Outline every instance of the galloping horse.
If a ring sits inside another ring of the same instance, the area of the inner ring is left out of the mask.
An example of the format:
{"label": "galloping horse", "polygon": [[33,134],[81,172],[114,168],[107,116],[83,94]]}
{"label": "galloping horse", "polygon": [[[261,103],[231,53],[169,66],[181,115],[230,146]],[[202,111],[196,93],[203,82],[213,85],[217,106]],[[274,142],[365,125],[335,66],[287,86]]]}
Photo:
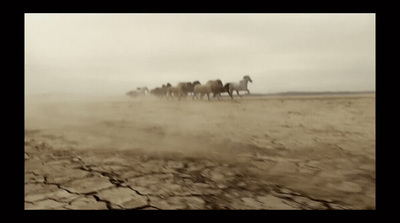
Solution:
{"label": "galloping horse", "polygon": [[238,82],[234,82],[228,83],[229,85],[229,92],[228,92],[232,99],[233,99],[233,94],[232,94],[234,90],[236,91],[238,96],[242,97],[239,93],[239,91],[247,91],[249,95],[250,93],[250,92],[247,87],[247,84],[249,80],[252,84],[252,82],[251,78],[247,75],[245,75],[242,80]]}
{"label": "galloping horse", "polygon": [[164,83],[160,89],[160,87],[156,87],[156,88],[151,90],[150,93],[153,95],[160,97],[166,96],[167,92],[167,88],[171,86],[170,82],[169,84],[168,82],[167,85],[164,85]]}
{"label": "galloping horse", "polygon": [[186,100],[186,91],[187,83],[185,82],[179,82],[177,86],[173,87],[171,86],[167,87],[167,93],[166,97],[167,99],[170,98],[172,99],[173,98],[172,95],[174,95],[174,97],[178,97],[178,99],[179,101],[181,97],[185,97]]}
{"label": "galloping horse", "polygon": [[149,89],[146,87],[138,87],[137,90],[140,95],[146,95],[146,90],[148,95],[149,92]]}
{"label": "galloping horse", "polygon": [[215,80],[211,80],[206,83],[211,85],[210,86],[211,93],[213,93],[213,94],[214,99],[217,95],[218,100],[220,99],[222,91],[223,92],[227,92],[225,88],[224,88],[221,80],[219,79]]}
{"label": "galloping horse", "polygon": [[197,80],[193,82],[187,82],[187,85],[185,91],[186,89],[185,93],[187,94],[191,93],[194,94],[194,89],[195,85],[197,85],[201,83]]}
{"label": "galloping horse", "polygon": [[147,90],[148,94],[149,92],[149,91],[147,87],[137,87],[137,89],[135,90],[130,91],[126,93],[127,96],[136,97],[136,96],[145,95]]}

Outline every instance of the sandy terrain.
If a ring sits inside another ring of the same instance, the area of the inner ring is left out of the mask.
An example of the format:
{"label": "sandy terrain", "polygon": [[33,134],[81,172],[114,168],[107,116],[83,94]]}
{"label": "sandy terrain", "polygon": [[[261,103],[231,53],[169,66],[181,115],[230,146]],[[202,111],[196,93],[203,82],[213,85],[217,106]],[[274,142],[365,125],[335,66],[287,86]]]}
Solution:
{"label": "sandy terrain", "polygon": [[167,100],[148,96],[140,98],[116,97],[98,97],[26,96],[25,105],[25,209],[335,209],[375,209],[375,94],[362,94],[356,95],[247,97],[231,100],[226,97],[219,101]]}

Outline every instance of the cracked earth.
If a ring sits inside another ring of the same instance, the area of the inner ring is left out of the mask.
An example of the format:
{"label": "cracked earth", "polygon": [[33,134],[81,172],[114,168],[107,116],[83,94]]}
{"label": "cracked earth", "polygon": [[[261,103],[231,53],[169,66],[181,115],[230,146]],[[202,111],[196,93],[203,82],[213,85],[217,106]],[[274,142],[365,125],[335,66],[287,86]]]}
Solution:
{"label": "cracked earth", "polygon": [[[280,210],[345,209],[352,209],[351,205],[345,203],[339,200],[322,199],[276,184],[272,184],[267,180],[261,180],[256,174],[252,174],[250,170],[243,167],[244,163],[235,165],[214,160],[185,157],[175,154],[166,155],[144,154],[137,151],[121,151],[117,153],[113,151],[87,151],[55,150],[48,144],[29,138],[25,143],[25,209],[85,209],[170,210],[177,209],[181,210],[192,209],[276,209]],[[359,192],[356,185],[342,185],[349,192]]]}
{"label": "cracked earth", "polygon": [[[73,105],[65,103],[40,110],[27,112],[25,134],[25,209],[88,210],[221,210],[259,209],[276,210],[312,210],[375,209],[375,155],[373,97],[356,98],[279,99],[248,99],[233,103],[221,101],[215,104],[189,101],[180,103],[155,100],[142,102],[121,101],[113,102],[93,102]],[[230,106],[228,113],[199,113],[198,109],[208,109],[207,105],[223,111]],[[154,115],[156,109],[166,114],[157,119]],[[221,118],[231,117],[236,122],[224,122]],[[142,106],[132,110],[132,102]],[[176,128],[176,118],[184,121]],[[252,105],[252,110],[240,109]],[[249,124],[244,126],[239,117]],[[230,126],[240,126],[240,131]]]}

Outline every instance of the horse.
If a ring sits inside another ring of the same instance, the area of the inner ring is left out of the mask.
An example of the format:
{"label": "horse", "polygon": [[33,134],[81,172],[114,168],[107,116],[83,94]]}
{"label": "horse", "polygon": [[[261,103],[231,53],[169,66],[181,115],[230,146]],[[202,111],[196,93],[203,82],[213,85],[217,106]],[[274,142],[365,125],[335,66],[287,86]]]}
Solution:
{"label": "horse", "polygon": [[230,95],[228,96],[231,96],[231,94],[229,90],[229,85],[232,83],[227,83],[223,86],[224,90],[220,93],[225,92],[226,92]]}
{"label": "horse", "polygon": [[201,93],[201,100],[206,93],[209,101],[210,100],[209,95],[212,91],[211,90],[211,83],[207,83],[203,85],[199,84],[198,83],[195,87],[194,85],[194,93],[192,97],[193,101],[195,96],[198,100],[198,98],[197,94]]}
{"label": "horse", "polygon": [[212,94],[213,92],[213,96],[215,99],[216,95],[218,99],[219,100],[221,96],[221,92],[225,92],[225,90],[223,86],[222,81],[219,79],[215,80],[211,80],[206,83],[210,85],[210,90]]}
{"label": "horse", "polygon": [[147,87],[137,87],[137,89],[136,90],[132,90],[126,93],[127,96],[135,97],[138,96],[145,95],[147,90],[148,94],[149,92],[149,91]]}
{"label": "horse", "polygon": [[221,97],[221,93],[223,93],[225,92],[229,94],[230,97],[231,95],[229,91],[229,85],[230,83],[223,85],[221,80],[219,79],[215,80],[206,82],[209,83],[214,83],[211,86],[211,90],[215,99],[216,95],[219,100]]}
{"label": "horse", "polygon": [[132,90],[128,92],[127,91],[126,96],[136,97],[138,94],[138,92],[134,90]]}
{"label": "horse", "polygon": [[200,82],[196,80],[197,81],[191,82],[186,82],[186,85],[184,91],[185,89],[185,94],[188,95],[190,93],[194,94],[192,93],[194,93],[194,89],[195,85],[201,84],[200,83]]}
{"label": "horse", "polygon": [[155,88],[151,90],[150,89],[150,94],[153,95],[157,96],[161,96],[162,90],[162,88],[158,87]]}
{"label": "horse", "polygon": [[183,82],[180,82],[176,87],[172,87],[172,86],[167,87],[167,100],[169,96],[172,100],[173,97],[172,96],[173,93],[173,95],[178,97],[178,101],[183,95],[186,99],[187,92],[186,94],[187,83]]}
{"label": "horse", "polygon": [[156,88],[151,90],[150,93],[157,96],[162,97],[167,95],[167,91],[168,87],[171,87],[171,84],[169,83],[165,84],[167,85],[163,84],[161,88],[160,87],[156,87]]}
{"label": "horse", "polygon": [[210,99],[209,95],[212,93],[214,99],[217,95],[217,99],[219,100],[221,96],[221,93],[226,92],[229,94],[229,89],[228,85],[223,85],[221,80],[219,79],[215,80],[209,80],[206,84],[202,85],[195,86],[194,91],[193,100],[195,96],[197,98],[199,97],[197,96],[200,92],[201,96],[202,99],[206,93],[209,101]]}
{"label": "horse", "polygon": [[245,75],[242,80],[241,80],[238,82],[232,82],[228,83],[229,91],[230,92],[228,92],[232,99],[233,99],[233,94],[232,94],[234,90],[236,91],[238,96],[242,97],[239,93],[239,91],[247,91],[249,95],[250,93],[250,92],[247,87],[247,83],[250,81],[252,84],[252,79],[247,75]]}
{"label": "horse", "polygon": [[218,100],[220,99],[220,93],[225,91],[221,80],[217,79],[218,80],[211,80],[206,83],[207,84],[201,85],[199,81],[198,83],[194,88],[194,93],[192,98],[194,99],[194,97],[198,98],[197,94],[198,96],[199,92],[201,96],[200,95],[201,99],[202,99],[204,95],[207,95],[209,101],[210,99],[209,95],[212,93],[214,98],[217,96]]}
{"label": "horse", "polygon": [[140,95],[146,95],[146,91],[148,95],[149,92],[149,89],[146,87],[137,87],[137,90]]}

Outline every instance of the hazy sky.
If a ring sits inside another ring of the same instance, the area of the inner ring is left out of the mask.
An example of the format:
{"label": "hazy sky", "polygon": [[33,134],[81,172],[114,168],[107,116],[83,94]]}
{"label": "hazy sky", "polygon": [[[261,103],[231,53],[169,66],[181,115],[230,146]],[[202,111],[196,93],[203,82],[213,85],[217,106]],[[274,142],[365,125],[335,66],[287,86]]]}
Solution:
{"label": "hazy sky", "polygon": [[181,81],[193,81],[198,80],[202,83],[212,79],[221,79],[223,83],[240,80],[244,75],[250,75],[254,82],[248,84],[252,93],[269,93],[289,91],[346,91],[375,90],[375,14],[25,14],[25,93],[69,92],[73,93],[122,94],[137,87],[146,86],[150,89],[168,82],[174,85]]}

